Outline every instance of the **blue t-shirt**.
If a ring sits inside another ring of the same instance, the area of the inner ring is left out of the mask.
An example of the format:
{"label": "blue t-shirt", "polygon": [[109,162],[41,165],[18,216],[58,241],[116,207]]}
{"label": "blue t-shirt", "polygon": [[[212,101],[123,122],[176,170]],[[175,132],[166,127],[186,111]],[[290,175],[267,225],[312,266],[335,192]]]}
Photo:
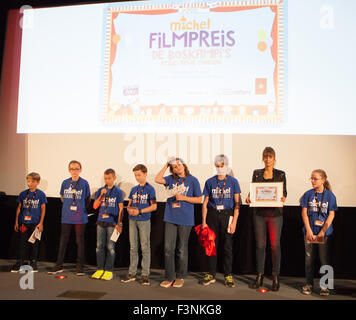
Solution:
{"label": "blue t-shirt", "polygon": [[[192,226],[194,225],[194,204],[189,203],[184,201],[179,201],[180,207],[176,208],[173,207],[173,203],[177,203],[176,199],[174,196],[167,199],[164,216],[164,221],[179,225]],[[202,196],[200,185],[198,179],[193,176],[189,174],[186,178],[179,178],[178,180],[173,178],[173,174],[165,177],[164,178],[166,182],[165,186],[169,189],[173,189],[177,184],[181,185],[184,180],[184,185],[185,189],[183,193],[184,196],[193,197],[198,197]]]}
{"label": "blue t-shirt", "polygon": [[29,189],[21,192],[17,199],[17,203],[21,203],[21,209],[18,220],[19,224],[37,224],[40,222],[41,214],[41,204],[47,204],[47,199],[45,193],[39,189],[35,190],[34,192],[30,192]]}
{"label": "blue t-shirt", "polygon": [[[117,224],[119,211],[118,204],[124,202],[123,193],[121,189],[114,185],[113,188],[107,190],[106,197],[103,197],[101,201],[101,205],[99,209],[98,221],[106,222],[110,224]],[[102,190],[104,187],[99,188],[95,196],[95,200],[99,198]]]}
{"label": "blue t-shirt", "polygon": [[61,222],[65,224],[84,224],[88,222],[87,211],[85,205],[85,199],[90,196],[90,190],[88,182],[84,179],[80,177],[78,181],[72,181],[71,177],[63,181],[61,186],[60,193],[63,199],[62,213],[62,217]]}
{"label": "blue t-shirt", "polygon": [[212,208],[216,209],[217,205],[224,205],[224,209],[234,209],[235,205],[234,194],[240,194],[241,190],[237,179],[228,175],[222,180],[218,180],[218,176],[216,175],[207,180],[205,184],[203,194],[208,197],[209,197],[208,206],[212,207]]}
{"label": "blue t-shirt", "polygon": [[[309,220],[309,223],[314,235],[316,235],[321,231],[322,227],[315,225],[315,221],[318,220],[325,222],[328,216],[330,211],[337,211],[338,209],[335,195],[329,190],[325,189],[324,193],[316,193],[317,197],[317,202],[315,199],[315,192],[313,188],[303,194],[301,201],[300,206],[308,209],[307,212]],[[327,237],[333,233],[333,227],[334,226],[330,225],[325,234]],[[319,207],[322,200],[322,206],[320,212],[320,217],[319,214]],[[306,233],[306,229],[304,225],[303,232]]]}
{"label": "blue t-shirt", "polygon": [[[143,209],[148,207],[151,205],[151,201],[156,199],[155,188],[154,190],[153,186],[148,183],[147,183],[143,186],[137,185],[131,189],[130,194],[128,198],[132,200],[131,206],[134,207],[138,207],[138,209]],[[150,220],[151,216],[151,212],[148,213],[144,213],[143,212],[141,216],[133,216],[129,215],[129,219],[140,221]]]}

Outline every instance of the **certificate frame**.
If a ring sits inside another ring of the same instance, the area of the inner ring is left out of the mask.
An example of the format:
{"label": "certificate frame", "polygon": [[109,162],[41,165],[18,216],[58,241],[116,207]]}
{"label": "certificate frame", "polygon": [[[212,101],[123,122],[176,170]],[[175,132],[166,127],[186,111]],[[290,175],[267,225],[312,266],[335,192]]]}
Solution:
{"label": "certificate frame", "polygon": [[283,182],[254,182],[250,184],[250,201],[251,199],[250,207],[283,207],[284,203],[280,200],[283,196]]}

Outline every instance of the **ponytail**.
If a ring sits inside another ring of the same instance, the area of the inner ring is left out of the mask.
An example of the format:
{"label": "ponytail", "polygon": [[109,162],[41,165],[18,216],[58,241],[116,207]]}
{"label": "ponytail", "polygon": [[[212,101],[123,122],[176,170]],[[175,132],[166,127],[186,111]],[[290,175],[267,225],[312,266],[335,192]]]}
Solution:
{"label": "ponytail", "polygon": [[317,173],[323,178],[321,179],[325,179],[324,186],[324,188],[330,191],[332,191],[331,186],[328,180],[327,181],[327,176],[325,171],[321,169],[317,169],[312,171],[314,172],[312,173]]}

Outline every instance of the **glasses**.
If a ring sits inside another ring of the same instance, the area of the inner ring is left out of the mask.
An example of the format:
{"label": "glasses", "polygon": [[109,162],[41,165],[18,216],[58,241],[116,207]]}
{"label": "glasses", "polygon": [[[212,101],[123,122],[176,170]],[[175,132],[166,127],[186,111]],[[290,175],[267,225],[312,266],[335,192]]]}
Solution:
{"label": "glasses", "polygon": [[79,171],[82,169],[78,168],[70,168],[69,171]]}
{"label": "glasses", "polygon": [[310,181],[318,181],[322,179],[319,178],[310,178]]}

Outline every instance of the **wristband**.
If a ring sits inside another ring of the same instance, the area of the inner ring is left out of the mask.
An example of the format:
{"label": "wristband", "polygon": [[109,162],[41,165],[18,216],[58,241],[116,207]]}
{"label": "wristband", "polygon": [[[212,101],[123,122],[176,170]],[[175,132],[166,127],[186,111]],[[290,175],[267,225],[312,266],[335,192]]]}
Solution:
{"label": "wristband", "polygon": [[142,214],[142,210],[140,208],[139,212],[139,216],[143,215]]}

